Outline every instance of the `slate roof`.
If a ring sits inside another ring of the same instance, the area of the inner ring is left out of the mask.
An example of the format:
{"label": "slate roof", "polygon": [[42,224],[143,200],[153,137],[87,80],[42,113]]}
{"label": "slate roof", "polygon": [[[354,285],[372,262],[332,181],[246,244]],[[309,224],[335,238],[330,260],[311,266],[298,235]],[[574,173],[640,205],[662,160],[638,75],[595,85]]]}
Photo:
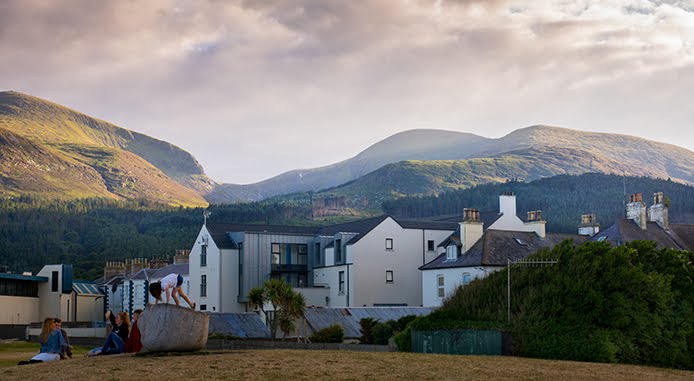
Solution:
{"label": "slate roof", "polygon": [[177,264],[173,264],[157,269],[150,275],[150,279],[160,279],[168,275],[173,273],[178,274],[185,276],[189,275],[189,263],[181,263]]}
{"label": "slate roof", "polygon": [[[483,222],[484,229],[488,228],[503,215],[496,210],[490,210],[486,211],[480,211],[480,221]],[[462,214],[455,214],[451,215],[448,215],[431,217],[427,218],[432,221],[439,222],[450,222],[458,224],[459,222],[463,221],[464,215]]]}
{"label": "slate roof", "polygon": [[604,230],[591,237],[591,241],[606,241],[614,245],[618,246],[628,242],[639,240],[649,240],[656,243],[657,248],[670,248],[680,250],[694,250],[694,225],[686,224],[670,224],[670,230],[662,229],[656,222],[647,222],[646,226],[646,230],[641,229],[635,222],[629,219],[621,219],[616,222]]}
{"label": "slate roof", "polygon": [[128,278],[130,280],[149,280],[149,279],[152,275],[154,273],[158,270],[157,269],[153,269],[147,268],[146,269],[142,269],[137,272]]}
{"label": "slate roof", "polygon": [[583,236],[567,234],[547,233],[543,239],[533,232],[520,232],[489,229],[484,232],[483,237],[479,240],[465,253],[461,255],[455,260],[448,260],[445,252],[430,262],[420,267],[420,270],[482,266],[506,266],[508,260],[515,261],[525,258],[543,248],[551,248],[567,239],[571,239],[576,243],[583,243],[587,238]]}
{"label": "slate roof", "polygon": [[209,323],[208,334],[217,334],[232,335],[241,338],[270,338],[270,331],[257,314],[251,312],[249,313],[213,313],[209,314]]}
{"label": "slate roof", "polygon": [[102,277],[96,280],[95,283],[98,286],[110,286],[122,284],[124,277],[123,275],[116,275],[108,279],[105,279]]}
{"label": "slate roof", "polygon": [[433,308],[419,307],[365,307],[343,308],[327,308],[320,307],[316,308],[306,308],[304,312],[305,319],[310,329],[314,332],[328,327],[333,324],[338,324],[342,326],[345,334],[345,338],[357,338],[361,337],[360,326],[359,322],[362,318],[371,317],[383,322],[391,320],[397,320],[402,317],[409,315],[414,315],[418,316],[427,315],[433,311]]}

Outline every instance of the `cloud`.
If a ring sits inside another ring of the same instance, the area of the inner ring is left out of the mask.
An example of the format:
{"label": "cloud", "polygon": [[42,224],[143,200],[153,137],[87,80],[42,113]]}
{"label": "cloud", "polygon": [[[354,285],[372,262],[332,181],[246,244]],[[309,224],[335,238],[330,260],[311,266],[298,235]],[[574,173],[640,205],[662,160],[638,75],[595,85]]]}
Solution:
{"label": "cloud", "polygon": [[32,93],[181,146],[195,155],[214,179],[230,182],[252,182],[295,168],[322,165],[349,157],[385,136],[410,128],[441,128],[498,136],[532,123],[551,123],[579,129],[627,132],[694,148],[694,136],[688,131],[694,114],[686,104],[692,84],[691,75],[694,56],[694,5],[685,1],[486,1],[427,1],[375,0],[359,2],[291,1],[210,1],[154,0],[145,2],[91,1],[11,1],[0,2],[0,86]]}

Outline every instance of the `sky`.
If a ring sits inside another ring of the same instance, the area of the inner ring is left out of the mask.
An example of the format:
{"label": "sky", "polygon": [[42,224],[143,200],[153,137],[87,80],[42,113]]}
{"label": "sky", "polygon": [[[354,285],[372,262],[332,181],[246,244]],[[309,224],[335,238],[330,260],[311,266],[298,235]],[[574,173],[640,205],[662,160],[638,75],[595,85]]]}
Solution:
{"label": "sky", "polygon": [[216,182],[251,183],[294,169],[319,167],[352,157],[373,144],[400,131],[423,128],[459,131],[497,138],[529,125],[544,124],[581,130],[628,134],[694,149],[694,0],[672,1],[516,1],[494,0],[420,1],[390,0],[335,1],[324,0],[200,1],[166,0],[120,1],[68,0],[0,0],[0,90],[14,90],[41,97],[124,127],[174,144],[192,153]]}

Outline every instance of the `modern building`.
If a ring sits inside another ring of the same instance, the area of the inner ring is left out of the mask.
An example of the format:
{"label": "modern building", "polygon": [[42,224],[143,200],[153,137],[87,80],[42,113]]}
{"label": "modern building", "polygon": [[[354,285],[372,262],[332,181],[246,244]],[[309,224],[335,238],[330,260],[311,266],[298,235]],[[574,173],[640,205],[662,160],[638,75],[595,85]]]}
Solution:
{"label": "modern building", "polygon": [[421,274],[416,268],[438,256],[436,244],[455,231],[456,223],[440,222],[407,221],[388,216],[380,216],[347,223],[318,227],[248,224],[226,224],[208,223],[202,227],[191,250],[190,258],[191,298],[198,302],[199,310],[228,313],[249,311],[247,295],[252,288],[261,286],[267,280],[273,278],[284,279],[304,295],[309,306],[347,307],[352,306],[418,306],[422,303],[420,281]]}

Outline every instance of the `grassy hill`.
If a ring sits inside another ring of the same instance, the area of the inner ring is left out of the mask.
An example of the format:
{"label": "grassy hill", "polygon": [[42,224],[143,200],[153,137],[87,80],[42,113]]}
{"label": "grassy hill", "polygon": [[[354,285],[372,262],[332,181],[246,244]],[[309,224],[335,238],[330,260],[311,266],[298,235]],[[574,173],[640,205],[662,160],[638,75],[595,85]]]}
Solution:
{"label": "grassy hill", "polygon": [[170,144],[108,123],[56,104],[31,96],[15,92],[0,92],[0,195],[9,196],[29,194],[65,199],[93,197],[104,197],[118,199],[144,199],[172,205],[201,206],[207,203],[199,193],[212,189],[215,184],[205,176],[204,171],[190,154]]}
{"label": "grassy hill", "polygon": [[512,178],[519,178],[527,181],[559,174],[575,174],[589,172],[600,172],[666,178],[687,184],[694,184],[694,152],[675,146],[626,135],[588,132],[548,126],[533,126],[517,130],[499,139],[490,139],[460,132],[433,130],[411,130],[394,135],[375,144],[353,158],[328,166],[289,172],[258,183],[245,185],[223,184],[210,195],[212,202],[235,202],[243,200],[258,200],[293,192],[317,192],[323,189],[337,188],[331,196],[358,197],[353,202],[358,205],[368,204],[371,208],[390,196],[429,194],[489,182],[502,182]]}

